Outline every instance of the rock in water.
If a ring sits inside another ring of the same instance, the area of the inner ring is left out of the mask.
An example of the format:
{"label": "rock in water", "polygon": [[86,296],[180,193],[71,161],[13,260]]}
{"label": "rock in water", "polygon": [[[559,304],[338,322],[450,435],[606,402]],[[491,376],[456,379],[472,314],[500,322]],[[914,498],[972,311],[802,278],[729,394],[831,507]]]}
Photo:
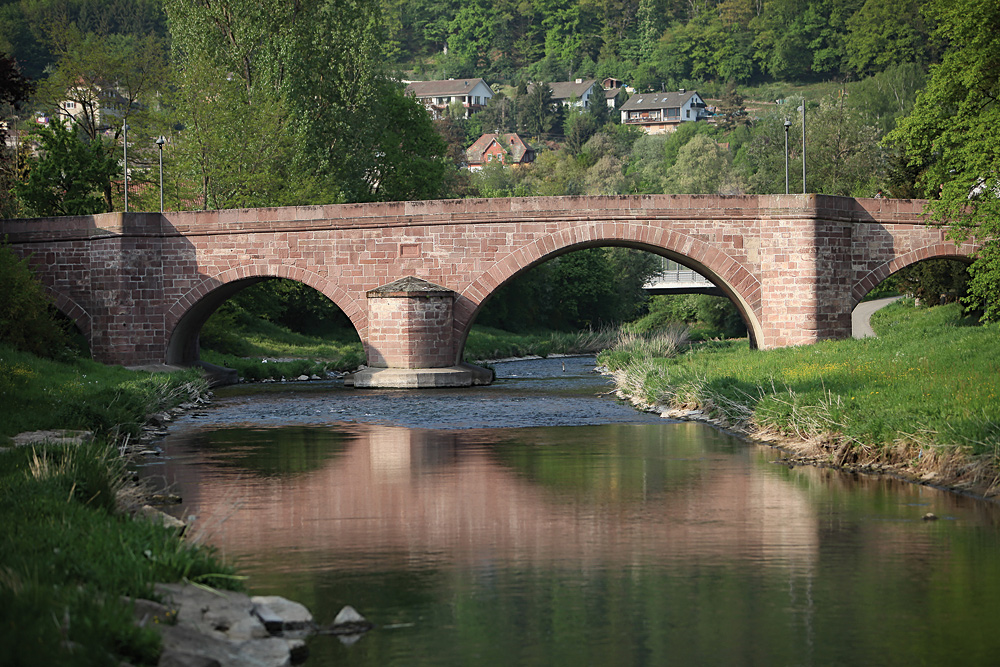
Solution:
{"label": "rock in water", "polygon": [[368,621],[352,607],[349,605],[342,608],[342,609],[335,618],[333,623],[327,632],[341,636],[342,640],[348,637],[354,636],[353,641],[356,641],[361,635],[374,627],[374,625]]}

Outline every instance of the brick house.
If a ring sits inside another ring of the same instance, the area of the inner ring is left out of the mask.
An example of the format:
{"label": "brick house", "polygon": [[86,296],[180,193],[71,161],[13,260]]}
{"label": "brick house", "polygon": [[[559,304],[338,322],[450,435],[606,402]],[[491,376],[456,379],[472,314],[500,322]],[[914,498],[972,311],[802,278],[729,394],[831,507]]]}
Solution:
{"label": "brick house", "polygon": [[466,156],[467,168],[471,171],[480,171],[486,163],[496,162],[516,168],[534,161],[535,157],[534,151],[517,133],[499,134],[488,133],[483,135],[466,150]]}

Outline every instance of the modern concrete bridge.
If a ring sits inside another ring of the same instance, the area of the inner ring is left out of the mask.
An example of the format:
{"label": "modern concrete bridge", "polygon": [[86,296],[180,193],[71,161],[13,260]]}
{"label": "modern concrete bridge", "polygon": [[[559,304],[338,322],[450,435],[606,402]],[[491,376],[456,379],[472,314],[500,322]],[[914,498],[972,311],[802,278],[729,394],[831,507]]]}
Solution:
{"label": "modern concrete bridge", "polygon": [[466,335],[483,304],[498,287],[521,271],[560,254],[591,246],[620,245],[651,251],[693,269],[709,279],[738,306],[756,347],[771,348],[851,336],[851,309],[881,280],[911,263],[935,257],[968,257],[974,247],[947,242],[943,228],[926,224],[923,201],[803,195],[734,196],[652,195],[451,200],[167,213],[114,213],[90,216],[0,221],[0,235],[29,260],[59,309],[77,323],[97,360],[128,365],[197,362],[199,329],[218,306],[241,289],[274,276],[303,282],[331,298],[356,326],[372,368],[404,369],[411,379],[373,382],[412,384],[416,369],[443,369],[460,364]]}

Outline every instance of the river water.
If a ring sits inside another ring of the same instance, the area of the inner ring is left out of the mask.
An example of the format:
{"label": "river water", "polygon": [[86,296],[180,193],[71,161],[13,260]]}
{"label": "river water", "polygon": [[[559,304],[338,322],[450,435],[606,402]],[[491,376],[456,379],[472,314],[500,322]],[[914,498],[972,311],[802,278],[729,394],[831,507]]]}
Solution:
{"label": "river water", "polygon": [[177,514],[192,521],[192,530],[238,564],[252,593],[280,595],[306,604],[319,622],[328,622],[349,603],[378,626],[352,645],[328,635],[311,639],[309,665],[881,665],[998,664],[1000,654],[1000,512],[996,505],[904,482],[775,463],[780,453],[697,423],[677,423],[633,410],[609,397],[607,380],[592,372],[593,358],[498,363],[496,384],[474,389],[399,391],[349,390],[335,384],[253,385],[222,391],[211,408],[179,418],[162,444],[164,457],[143,471],[169,484],[185,499]]}

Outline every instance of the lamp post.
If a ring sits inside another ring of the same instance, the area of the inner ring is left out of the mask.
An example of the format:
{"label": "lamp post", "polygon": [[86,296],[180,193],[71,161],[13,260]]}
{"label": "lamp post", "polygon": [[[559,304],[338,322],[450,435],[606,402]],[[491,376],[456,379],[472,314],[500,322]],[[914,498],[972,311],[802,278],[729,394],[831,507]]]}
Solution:
{"label": "lamp post", "polygon": [[124,211],[128,213],[128,173],[127,150],[127,131],[129,127],[127,123],[123,123],[123,135],[124,157]]}
{"label": "lamp post", "polygon": [[788,148],[789,130],[791,125],[791,121],[786,119],[784,122],[785,142],[785,153],[784,157],[785,177],[785,195],[789,194],[789,152]]}
{"label": "lamp post", "polygon": [[[156,139],[155,143],[157,144],[159,151],[159,164],[160,198],[160,212],[162,213],[164,209],[163,200],[163,167],[162,162],[163,152],[163,148],[166,141],[165,137],[161,135]],[[786,172],[787,170],[787,164],[786,166]],[[787,145],[787,138],[786,143]]]}
{"label": "lamp post", "polygon": [[802,146],[801,150],[802,156],[802,170],[803,190],[803,194],[806,194],[806,141],[805,118],[805,102],[803,98],[802,105],[798,108],[801,112],[802,128]]}

